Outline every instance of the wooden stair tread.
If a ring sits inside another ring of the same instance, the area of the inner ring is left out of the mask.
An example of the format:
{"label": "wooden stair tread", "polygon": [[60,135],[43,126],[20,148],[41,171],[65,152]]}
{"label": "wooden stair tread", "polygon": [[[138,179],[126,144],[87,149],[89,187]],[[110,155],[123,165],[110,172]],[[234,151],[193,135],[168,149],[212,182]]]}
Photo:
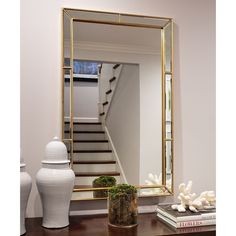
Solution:
{"label": "wooden stair tread", "polygon": [[[105,133],[105,131],[75,131],[74,129],[73,133]],[[65,130],[64,133],[69,133],[69,131],[67,130]]]}
{"label": "wooden stair tread", "polygon": [[108,101],[105,102],[101,104],[104,106],[108,104]]}
{"label": "wooden stair tread", "polygon": [[74,143],[108,143],[108,140],[74,140]]}
{"label": "wooden stair tread", "polygon": [[[98,83],[98,79],[96,78],[89,78],[77,77],[73,77],[73,82],[87,82]],[[65,78],[65,82],[67,83],[70,82],[70,78]]]}
{"label": "wooden stair tread", "polygon": [[[74,120],[73,124],[78,125],[100,125],[103,123],[99,122],[75,122]],[[66,124],[70,124],[70,122],[68,121],[63,122]]]}
{"label": "wooden stair tread", "polygon": [[119,64],[115,64],[113,67],[113,69],[115,69],[119,67],[121,65]]}
{"label": "wooden stair tread", "polygon": [[112,160],[88,160],[84,161],[74,161],[73,164],[116,164],[116,161]]}
{"label": "wooden stair tread", "polygon": [[[77,153],[110,153],[113,151],[111,150],[75,150],[72,152]],[[68,154],[70,152],[68,149]]]}
{"label": "wooden stair tread", "polygon": [[114,81],[116,78],[115,76],[113,77],[109,80],[110,83]]}
{"label": "wooden stair tread", "polygon": [[107,91],[106,92],[107,95],[111,93],[113,91],[111,89]]}
{"label": "wooden stair tread", "polygon": [[115,171],[110,171],[112,172],[75,172],[75,176],[87,177],[94,176],[120,176],[120,173]]}

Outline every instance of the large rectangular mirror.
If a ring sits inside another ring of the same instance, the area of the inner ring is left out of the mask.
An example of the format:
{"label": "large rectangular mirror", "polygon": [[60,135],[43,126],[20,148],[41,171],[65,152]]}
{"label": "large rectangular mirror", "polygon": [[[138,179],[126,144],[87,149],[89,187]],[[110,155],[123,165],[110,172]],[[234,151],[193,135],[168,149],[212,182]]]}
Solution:
{"label": "large rectangular mirror", "polygon": [[142,16],[115,13],[79,10],[64,8],[62,16],[62,138],[67,146],[72,168],[77,176],[72,200],[93,199],[104,199],[108,187],[115,183],[126,183],[134,185],[139,189],[139,197],[171,195],[173,191],[173,68],[173,24],[171,18]]}

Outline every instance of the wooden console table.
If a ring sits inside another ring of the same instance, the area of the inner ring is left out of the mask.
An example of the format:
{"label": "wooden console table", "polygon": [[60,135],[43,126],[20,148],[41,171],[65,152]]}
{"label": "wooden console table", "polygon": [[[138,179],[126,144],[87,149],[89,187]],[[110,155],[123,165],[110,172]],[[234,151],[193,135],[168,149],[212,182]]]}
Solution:
{"label": "wooden console table", "polygon": [[170,227],[164,223],[158,220],[154,213],[149,213],[147,214],[139,214],[138,219],[138,227],[131,229],[114,229],[108,228],[108,220],[107,215],[80,216],[70,216],[70,225],[67,227],[59,229],[46,229],[41,226],[42,218],[30,218],[26,219],[26,229],[27,231],[26,236],[134,236],[149,236],[170,235],[187,236],[185,235],[194,236],[216,236],[216,226],[208,226],[189,228],[180,229],[176,230]]}

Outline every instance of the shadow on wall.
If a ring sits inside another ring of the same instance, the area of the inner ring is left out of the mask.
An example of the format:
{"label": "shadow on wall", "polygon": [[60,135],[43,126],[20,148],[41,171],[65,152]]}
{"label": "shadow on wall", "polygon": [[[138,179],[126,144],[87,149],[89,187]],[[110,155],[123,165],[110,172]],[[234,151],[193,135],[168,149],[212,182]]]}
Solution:
{"label": "shadow on wall", "polygon": [[[38,216],[42,216],[43,214],[42,206],[40,196],[38,192],[39,191],[37,191],[34,201],[34,215]],[[37,190],[36,186],[35,187]]]}

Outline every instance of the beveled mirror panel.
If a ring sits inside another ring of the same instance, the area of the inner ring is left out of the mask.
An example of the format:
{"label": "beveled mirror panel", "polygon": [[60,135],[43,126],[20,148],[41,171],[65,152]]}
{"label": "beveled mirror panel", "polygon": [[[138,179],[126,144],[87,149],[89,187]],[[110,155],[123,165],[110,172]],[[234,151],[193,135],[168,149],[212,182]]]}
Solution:
{"label": "beveled mirror panel", "polygon": [[[173,52],[173,26],[172,19],[168,18],[130,15],[126,14],[68,9],[63,9],[62,38],[62,138],[67,146],[72,168],[77,176],[72,200],[95,199],[104,199],[104,191],[114,179],[119,183],[125,183],[136,185],[139,190],[139,197],[172,195],[173,185]],[[105,187],[100,184],[106,180]],[[108,176],[104,181],[104,177],[98,178],[102,176]]]}

